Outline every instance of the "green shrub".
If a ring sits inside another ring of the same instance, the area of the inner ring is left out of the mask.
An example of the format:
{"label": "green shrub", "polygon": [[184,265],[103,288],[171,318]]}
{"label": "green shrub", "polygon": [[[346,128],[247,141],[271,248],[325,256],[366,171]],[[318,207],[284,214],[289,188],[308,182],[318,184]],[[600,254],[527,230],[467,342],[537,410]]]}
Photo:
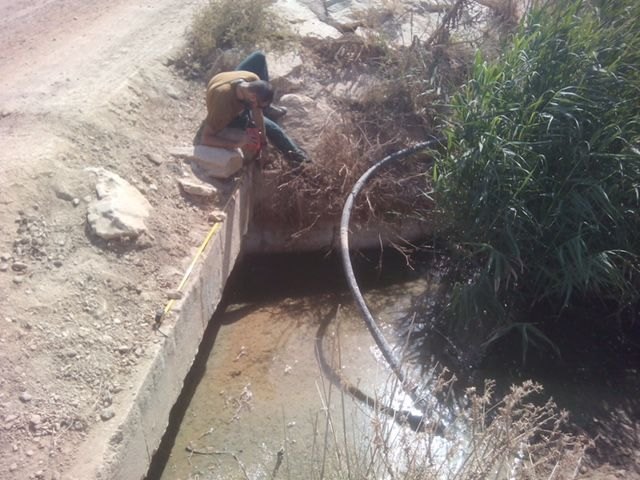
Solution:
{"label": "green shrub", "polygon": [[448,152],[438,160],[434,171],[438,203],[447,222],[449,238],[472,264],[473,279],[458,285],[457,298],[464,301],[467,315],[488,315],[507,320],[515,304],[527,309],[542,302],[554,305],[557,311],[587,299],[599,299],[617,309],[638,301],[640,236],[640,3],[635,0],[608,1],[602,11],[596,4],[580,0],[531,12],[513,39],[513,44],[496,63],[490,64],[477,56],[471,81],[453,100],[453,117],[447,128]]}

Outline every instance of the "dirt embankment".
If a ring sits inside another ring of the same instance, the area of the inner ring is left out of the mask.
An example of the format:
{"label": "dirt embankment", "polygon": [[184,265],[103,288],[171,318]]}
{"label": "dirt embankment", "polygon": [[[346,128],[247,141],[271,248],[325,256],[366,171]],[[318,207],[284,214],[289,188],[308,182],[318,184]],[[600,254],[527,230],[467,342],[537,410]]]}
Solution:
{"label": "dirt embankment", "polygon": [[[63,478],[79,456],[93,453],[88,445],[102,437],[117,420],[120,405],[126,401],[131,384],[160,338],[152,328],[155,310],[164,304],[166,293],[176,287],[185,264],[207,230],[207,212],[214,207],[211,203],[196,204],[181,194],[175,181],[182,168],[180,158],[169,153],[178,146],[189,145],[202,116],[202,91],[174,76],[165,62],[182,40],[194,8],[203,2],[148,1],[0,0],[0,317],[0,478]],[[105,167],[138,187],[154,208],[147,224],[150,233],[137,241],[107,242],[86,233],[87,204],[95,197],[96,178],[86,167]]]}

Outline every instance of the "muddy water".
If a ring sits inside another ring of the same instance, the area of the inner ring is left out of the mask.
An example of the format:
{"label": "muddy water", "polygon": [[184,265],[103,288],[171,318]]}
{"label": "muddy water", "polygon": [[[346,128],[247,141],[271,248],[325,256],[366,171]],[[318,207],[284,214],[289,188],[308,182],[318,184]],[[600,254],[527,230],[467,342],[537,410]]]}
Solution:
{"label": "muddy water", "polygon": [[[335,442],[356,456],[358,450],[370,448],[374,436],[371,410],[331,384],[319,365],[318,352],[342,378],[372,397],[388,399],[393,389],[391,376],[361,318],[357,315],[341,280],[339,267],[333,262],[323,265],[334,273],[327,273],[307,263],[306,271],[298,271],[301,265],[270,265],[272,282],[265,284],[263,273],[246,267],[241,279],[236,279],[228,306],[212,320],[220,326],[206,362],[205,370],[189,402],[162,474],[161,479],[253,479],[272,478],[275,469],[277,478],[304,478],[316,473],[337,468]],[[426,281],[397,276],[393,280],[378,278],[371,282],[366,296],[389,338],[394,338],[390,328],[395,322],[411,313],[412,298],[422,295],[428,288]],[[284,291],[293,296],[282,297]]]}
{"label": "muddy water", "polygon": [[[333,371],[371,397],[386,401],[392,395],[398,396],[389,372],[360,317],[355,312],[337,261],[323,258],[273,258],[267,261],[250,259],[234,274],[225,293],[228,305],[214,316],[195,369],[175,414],[180,429],[168,435],[148,479],[252,479],[349,478],[347,469],[365,471],[372,453],[380,443],[381,427],[389,437],[407,435],[410,444],[416,444],[414,435],[340,391],[320,368],[318,358],[324,358]],[[636,357],[624,352],[614,355],[604,340],[599,343],[604,353],[592,350],[594,342],[584,342],[584,349],[562,344],[562,368],[558,368],[558,359],[532,350],[525,366],[520,362],[519,338],[506,339],[477,371],[477,379],[497,378],[499,392],[530,377],[539,381],[562,408],[571,411],[571,426],[598,438],[592,458],[626,468],[627,478],[640,478],[629,465],[639,465],[637,430],[640,407]],[[393,336],[397,325],[406,325],[416,309],[423,309],[437,283],[422,272],[413,273],[401,262],[358,257],[356,270],[367,299],[389,340],[404,341]],[[385,478],[385,471],[368,471],[368,478]],[[609,338],[594,330],[602,339]]]}

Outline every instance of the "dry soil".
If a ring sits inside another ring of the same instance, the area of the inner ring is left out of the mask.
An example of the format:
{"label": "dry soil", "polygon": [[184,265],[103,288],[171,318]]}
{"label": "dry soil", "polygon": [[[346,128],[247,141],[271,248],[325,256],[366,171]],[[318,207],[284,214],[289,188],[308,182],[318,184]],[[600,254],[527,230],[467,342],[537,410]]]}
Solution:
{"label": "dry soil", "polygon": [[[148,351],[160,334],[153,329],[154,313],[179,282],[185,264],[207,231],[207,216],[214,206],[211,202],[196,202],[181,192],[176,182],[183,168],[183,158],[169,153],[190,143],[203,114],[202,91],[175,76],[166,62],[181,43],[198,1],[148,0],[117,0],[89,2],[81,0],[0,0],[0,399],[0,479],[69,478],[64,474],[100,435],[101,427],[118,416],[118,407],[127,397],[131,380],[143,368]],[[147,225],[150,233],[134,241],[105,242],[88,233],[86,225],[87,203],[95,198],[95,175],[85,169],[99,166],[113,171],[137,187],[154,207]]]}

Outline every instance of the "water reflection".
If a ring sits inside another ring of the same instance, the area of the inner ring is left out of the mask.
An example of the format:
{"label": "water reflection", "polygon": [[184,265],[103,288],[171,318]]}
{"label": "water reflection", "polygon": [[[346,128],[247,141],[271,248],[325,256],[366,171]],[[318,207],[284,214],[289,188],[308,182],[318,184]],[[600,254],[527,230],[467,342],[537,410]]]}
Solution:
{"label": "water reflection", "polygon": [[[204,372],[186,410],[161,479],[212,478],[271,478],[275,470],[282,470],[283,478],[304,478],[310,475],[329,478],[359,463],[370,462],[377,436],[382,433],[373,426],[392,430],[393,420],[385,409],[372,409],[372,404],[388,404],[399,410],[409,410],[410,406],[400,393],[378,350],[351,303],[335,259],[318,258],[319,265],[310,266],[308,257],[305,263],[289,262],[289,274],[283,275],[283,266],[257,262],[243,268],[240,275],[233,279],[226,295],[227,307],[213,319],[219,326],[215,343],[206,361]],[[360,272],[368,289],[367,299],[381,320],[381,328],[393,340],[393,323],[411,315],[412,297],[424,294],[429,286],[406,269],[389,269],[389,274],[366,266],[376,264],[363,256]],[[337,387],[338,383],[348,383],[353,391],[361,392],[360,401]],[[347,463],[339,455],[353,456]]]}

